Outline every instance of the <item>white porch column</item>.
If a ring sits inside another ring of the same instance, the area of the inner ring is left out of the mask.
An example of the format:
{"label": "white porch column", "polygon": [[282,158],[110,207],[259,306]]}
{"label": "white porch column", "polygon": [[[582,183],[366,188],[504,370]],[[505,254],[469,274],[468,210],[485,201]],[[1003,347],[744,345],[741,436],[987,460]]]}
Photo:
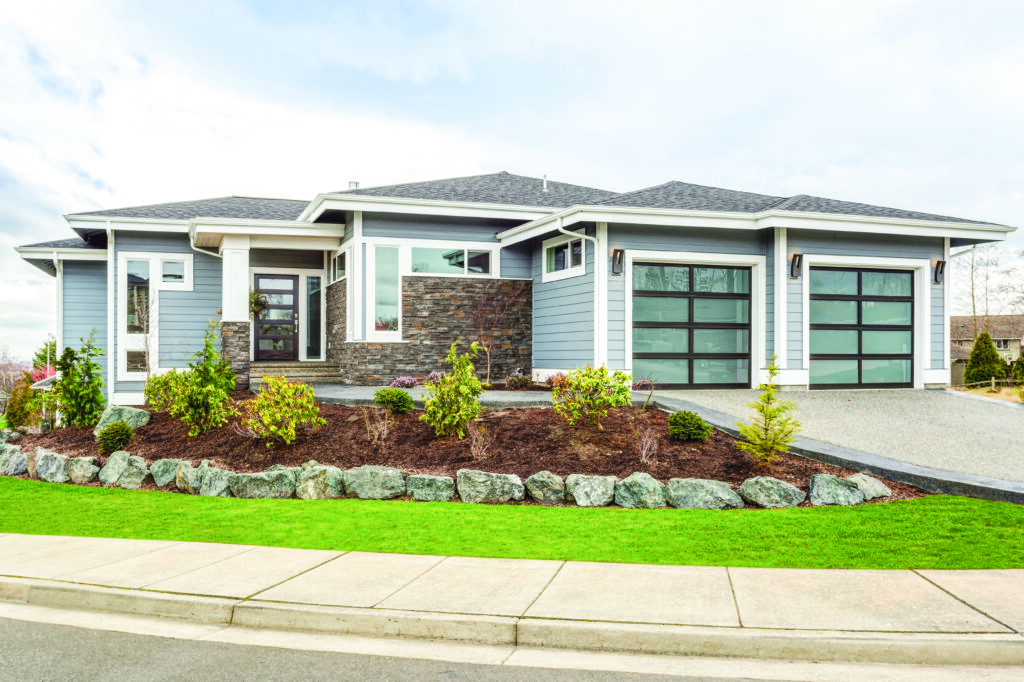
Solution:
{"label": "white porch column", "polygon": [[221,245],[222,263],[222,318],[224,322],[249,322],[249,236],[225,236]]}

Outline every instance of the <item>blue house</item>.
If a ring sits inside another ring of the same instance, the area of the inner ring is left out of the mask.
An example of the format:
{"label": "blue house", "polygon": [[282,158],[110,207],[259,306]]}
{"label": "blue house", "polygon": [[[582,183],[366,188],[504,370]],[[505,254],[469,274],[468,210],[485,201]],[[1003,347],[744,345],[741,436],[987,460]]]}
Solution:
{"label": "blue house", "polygon": [[[437,370],[452,340],[487,339],[496,380],[518,367],[539,379],[586,364],[605,365],[673,387],[752,387],[764,379],[766,362],[775,354],[783,387],[939,387],[949,383],[949,283],[943,274],[952,247],[1003,240],[1013,227],[809,196],[771,196],[675,182],[623,193],[503,173],[330,192],[308,201],[233,197],[68,214],[74,238],[18,247],[20,257],[57,278],[58,342],[70,346],[92,331],[107,354],[103,360],[110,397],[115,403],[140,404],[146,376],[186,364],[211,321],[218,321],[223,347],[243,385],[265,373],[370,385]],[[268,304],[254,320],[249,298],[259,293]]]}

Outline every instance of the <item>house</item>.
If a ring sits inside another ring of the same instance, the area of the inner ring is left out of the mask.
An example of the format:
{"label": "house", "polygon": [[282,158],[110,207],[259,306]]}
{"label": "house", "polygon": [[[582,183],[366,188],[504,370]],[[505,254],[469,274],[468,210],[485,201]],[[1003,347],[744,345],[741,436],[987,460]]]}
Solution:
{"label": "house", "polygon": [[[538,379],[585,364],[603,364],[674,387],[754,387],[766,377],[765,364],[776,355],[781,386],[795,388],[945,386],[950,379],[948,281],[943,275],[951,247],[1003,240],[1014,227],[808,196],[779,197],[676,182],[624,193],[502,173],[475,176],[330,192],[306,201],[232,197],[67,214],[75,238],[18,247],[21,258],[57,278],[59,344],[71,344],[95,329],[113,402],[139,403],[146,373],[183,365],[198,346],[209,321],[219,319],[224,351],[242,382],[268,371],[368,385],[438,369],[451,341],[476,338],[479,309],[507,308],[494,323],[494,377],[520,367]],[[250,291],[260,291],[270,304],[259,320],[250,320]]]}
{"label": "house", "polygon": [[968,357],[974,344],[976,328],[978,334],[988,331],[1000,356],[1007,361],[1015,360],[1019,357],[1024,339],[1024,315],[977,315],[977,327],[975,327],[975,316],[950,316],[950,336],[952,343],[963,349]]}

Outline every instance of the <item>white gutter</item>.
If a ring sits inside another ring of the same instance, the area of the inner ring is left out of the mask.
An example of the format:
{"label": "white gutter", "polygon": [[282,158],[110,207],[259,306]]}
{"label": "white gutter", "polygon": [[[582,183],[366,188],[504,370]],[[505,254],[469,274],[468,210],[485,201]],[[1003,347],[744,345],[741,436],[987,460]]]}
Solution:
{"label": "white gutter", "polygon": [[112,401],[115,390],[115,365],[117,361],[114,344],[115,334],[115,309],[116,305],[114,267],[116,254],[114,231],[111,227],[109,220],[106,224],[107,244],[107,345],[106,349],[107,361],[107,399],[108,403]]}
{"label": "white gutter", "polygon": [[54,336],[57,342],[56,349],[63,349],[63,269],[61,260],[58,257],[57,251],[52,252],[52,261],[54,266],[56,278],[56,299],[55,322]]}

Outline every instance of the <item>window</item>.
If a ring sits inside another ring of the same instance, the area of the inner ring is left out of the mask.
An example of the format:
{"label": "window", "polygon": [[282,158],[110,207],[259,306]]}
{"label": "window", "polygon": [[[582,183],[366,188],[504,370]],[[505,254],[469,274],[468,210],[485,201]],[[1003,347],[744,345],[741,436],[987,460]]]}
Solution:
{"label": "window", "polygon": [[150,325],[150,260],[128,260],[126,266],[127,277],[126,316],[126,329],[128,334],[148,334]]}
{"label": "window", "polygon": [[399,247],[375,246],[374,251],[374,276],[373,319],[375,332],[399,332],[400,304]]}
{"label": "window", "polygon": [[162,263],[162,282],[167,283],[185,283],[185,262],[182,260],[164,260]]}
{"label": "window", "polygon": [[322,297],[321,276],[307,275],[306,280],[306,293],[307,297],[306,314],[306,360],[321,359],[321,309]]}
{"label": "window", "polygon": [[996,349],[1003,350],[1009,350],[1009,339],[995,339],[994,341]]}
{"label": "window", "polygon": [[489,275],[491,271],[491,251],[455,248],[417,247],[413,246],[411,250],[411,273],[458,275]]}
{"label": "window", "polygon": [[332,259],[331,268],[331,281],[334,282],[346,278],[346,253],[343,252],[337,255]]}
{"label": "window", "polygon": [[145,351],[126,351],[126,371],[136,373],[146,373],[148,370],[148,363]]}
{"label": "window", "polygon": [[585,274],[585,238],[557,237],[546,241],[543,245],[543,252],[544,264],[542,281],[555,281]]}

